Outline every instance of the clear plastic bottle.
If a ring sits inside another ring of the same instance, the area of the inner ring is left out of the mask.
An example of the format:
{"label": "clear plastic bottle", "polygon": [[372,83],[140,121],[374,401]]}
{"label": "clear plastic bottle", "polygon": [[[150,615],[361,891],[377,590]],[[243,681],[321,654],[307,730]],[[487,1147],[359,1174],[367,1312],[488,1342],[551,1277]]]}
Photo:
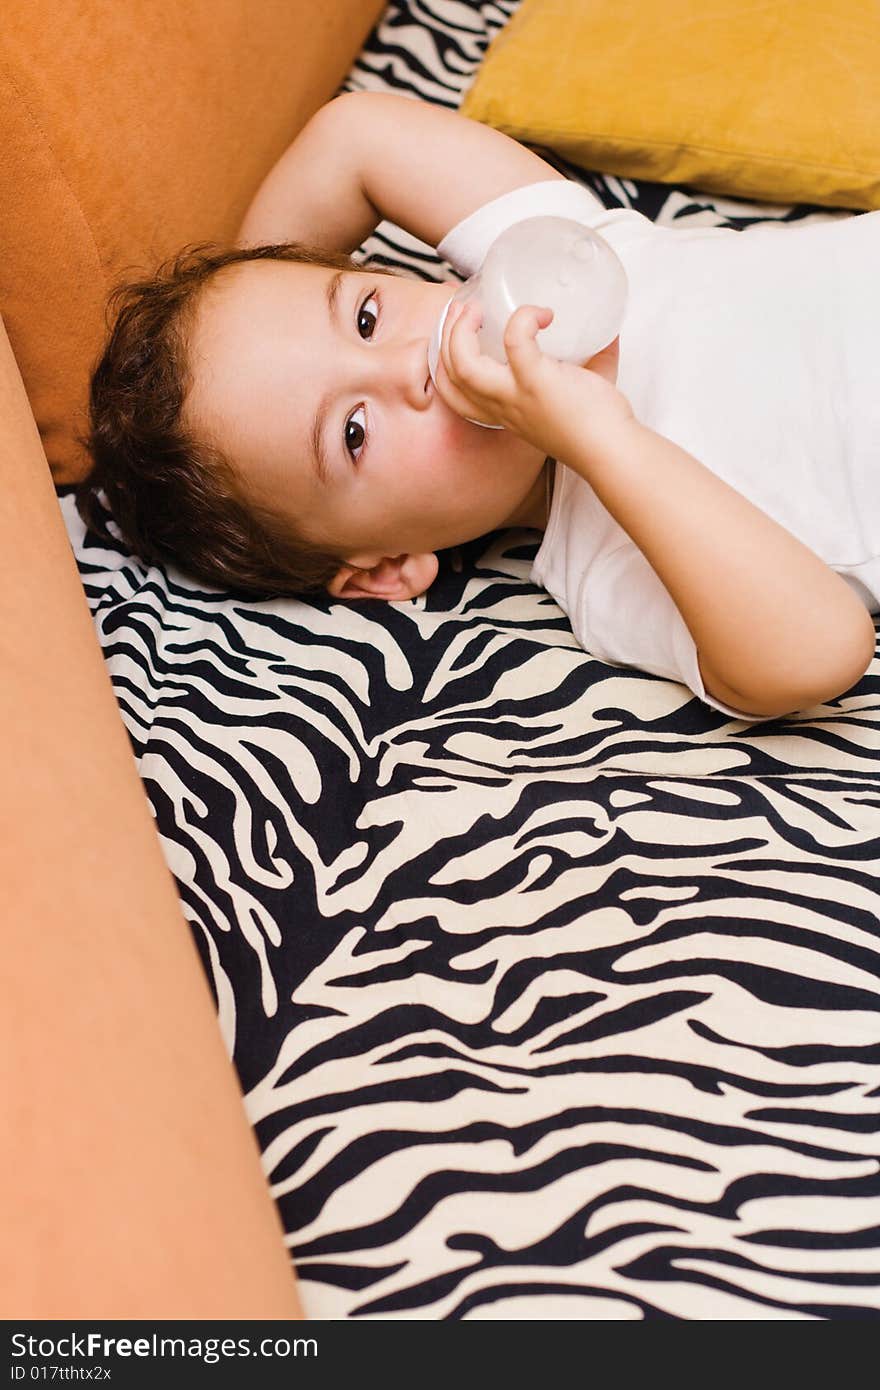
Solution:
{"label": "clear plastic bottle", "polygon": [[491,245],[479,272],[466,281],[446,303],[429,345],[428,366],[435,383],[443,326],[451,305],[476,301],[480,305],[482,321],[477,335],[481,351],[501,362],[507,362],[502,337],[511,314],[523,304],[533,304],[552,308],[554,316],[550,325],[537,333],[536,343],[544,353],[560,360],[583,364],[603,349],[618,335],[624,318],[628,288],[627,277],[619,258],[605,239],[576,220],[552,216],[540,216],[522,220],[505,230]]}

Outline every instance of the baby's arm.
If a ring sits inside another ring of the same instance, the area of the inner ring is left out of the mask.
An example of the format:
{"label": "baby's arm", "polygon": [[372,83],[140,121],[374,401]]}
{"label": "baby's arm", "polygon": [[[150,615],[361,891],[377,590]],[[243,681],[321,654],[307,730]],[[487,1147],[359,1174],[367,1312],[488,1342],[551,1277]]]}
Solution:
{"label": "baby's arm", "polygon": [[580,474],[645,556],[673,599],[694,641],[706,690],[725,705],[763,717],[785,714],[836,698],[859,680],[874,657],[874,629],[869,613],[842,578],[794,536],[679,446],[638,422],[624,396],[615,388],[616,367],[609,351],[594,361],[600,372],[557,362],[540,353],[533,336],[551,321],[550,311],[527,307],[512,316],[505,337],[509,368],[479,354],[471,307],[445,327],[438,388],[455,410],[504,425]]}
{"label": "baby's arm", "polygon": [[319,109],[268,174],[249,207],[236,239],[241,246],[293,240],[348,254],[361,244],[381,220],[389,220],[434,247],[454,225],[491,199],[528,183],[564,177],[538,156],[496,130],[426,102],[384,93],[347,93]]}

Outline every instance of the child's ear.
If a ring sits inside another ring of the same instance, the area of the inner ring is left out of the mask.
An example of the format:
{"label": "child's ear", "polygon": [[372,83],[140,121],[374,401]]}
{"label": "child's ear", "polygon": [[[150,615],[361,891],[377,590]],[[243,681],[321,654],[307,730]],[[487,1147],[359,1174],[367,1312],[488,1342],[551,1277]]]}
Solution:
{"label": "child's ear", "polygon": [[362,557],[362,566],[344,563],[327,586],[328,592],[335,597],[347,599],[383,599],[387,601],[403,601],[426,593],[436,577],[439,569],[437,554],[430,553],[382,558],[371,563],[369,558]]}

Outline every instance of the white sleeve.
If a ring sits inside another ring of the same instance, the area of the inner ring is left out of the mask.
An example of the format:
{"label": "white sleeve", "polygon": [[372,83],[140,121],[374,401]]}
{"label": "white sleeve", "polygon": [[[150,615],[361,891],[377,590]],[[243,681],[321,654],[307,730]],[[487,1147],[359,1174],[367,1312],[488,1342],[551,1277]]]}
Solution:
{"label": "white sleeve", "polygon": [[586,649],[601,659],[636,668],[683,683],[704,703],[734,718],[756,722],[770,717],[728,707],[706,691],[700,672],[696,646],[680,612],[656,572],[634,542],[628,539],[623,543],[599,554],[589,568],[580,638]]}
{"label": "white sleeve", "polygon": [[498,197],[483,205],[451,229],[437,247],[438,254],[462,274],[469,276],[479,269],[492,242],[508,227],[529,217],[542,216],[567,217],[593,227],[607,213],[600,200],[579,183],[562,178],[522,186]]}

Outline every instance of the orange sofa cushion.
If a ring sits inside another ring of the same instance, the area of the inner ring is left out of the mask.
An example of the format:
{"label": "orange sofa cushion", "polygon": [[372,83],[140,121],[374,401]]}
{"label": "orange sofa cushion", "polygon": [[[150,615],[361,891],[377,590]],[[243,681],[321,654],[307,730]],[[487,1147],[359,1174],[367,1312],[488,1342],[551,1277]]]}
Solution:
{"label": "orange sofa cushion", "polygon": [[4,0],[0,49],[0,307],[56,483],[74,481],[88,471],[89,461],[74,437],[85,428],[88,379],[104,338],[106,292],[120,279],[150,269],[188,242],[231,239],[261,179],[314,110],[335,93],[383,6],[383,0],[335,0],[330,6],[299,0],[101,0]]}

